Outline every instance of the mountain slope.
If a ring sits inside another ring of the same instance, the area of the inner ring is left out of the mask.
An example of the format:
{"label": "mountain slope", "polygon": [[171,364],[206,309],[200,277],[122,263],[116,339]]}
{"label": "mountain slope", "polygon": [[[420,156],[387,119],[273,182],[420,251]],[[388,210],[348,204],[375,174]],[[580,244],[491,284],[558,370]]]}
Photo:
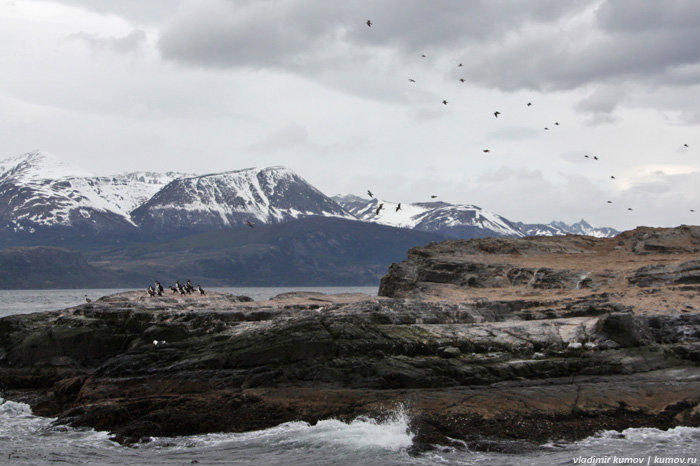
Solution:
{"label": "mountain slope", "polygon": [[36,151],[4,160],[0,163],[0,231],[11,233],[37,234],[37,236],[50,232],[55,236],[67,234],[78,236],[93,234],[122,234],[136,231],[136,225],[131,221],[130,212],[134,207],[143,203],[167,183],[180,175],[175,173],[158,174],[150,173],[134,173],[109,177],[96,177],[70,166],[53,155],[45,152]]}
{"label": "mountain slope", "polygon": [[272,224],[308,216],[320,216],[352,218],[342,207],[319,191],[293,172],[283,167],[270,167],[261,169],[253,168],[223,173],[176,179],[163,188],[149,200],[132,212],[132,220],[144,230],[160,232],[169,231],[209,231],[243,225],[247,222]]}
{"label": "mountain slope", "polygon": [[178,279],[190,279],[205,286],[285,286],[376,285],[391,263],[405,258],[406,250],[416,245],[447,239],[439,234],[402,229],[342,218],[317,216],[296,219],[281,223],[239,227],[197,234],[166,242],[134,244],[91,253],[88,258],[91,264],[104,270],[129,276],[128,285],[140,285],[157,279],[166,284]]}
{"label": "mountain slope", "polygon": [[[520,237],[524,235],[515,224],[498,215],[474,205],[456,205],[443,202],[412,203],[402,203],[398,210],[398,203],[373,198],[368,200],[353,196],[344,195],[332,198],[360,220],[398,227],[426,231],[436,232],[454,238],[476,238],[490,236],[497,236]],[[378,206],[383,204],[383,208],[377,213]]]}

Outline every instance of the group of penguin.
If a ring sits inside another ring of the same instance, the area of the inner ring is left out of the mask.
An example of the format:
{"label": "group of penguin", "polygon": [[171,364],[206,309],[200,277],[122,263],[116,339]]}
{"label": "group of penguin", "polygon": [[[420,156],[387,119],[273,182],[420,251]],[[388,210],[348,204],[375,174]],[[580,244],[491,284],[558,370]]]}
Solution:
{"label": "group of penguin", "polygon": [[[178,293],[182,295],[191,294],[198,290],[200,295],[204,295],[205,292],[200,285],[193,286],[190,280],[187,280],[185,285],[180,284],[179,280],[177,280],[174,285],[169,287],[172,293]],[[162,296],[164,289],[159,281],[155,281],[155,285],[148,285],[147,292],[149,296]]]}

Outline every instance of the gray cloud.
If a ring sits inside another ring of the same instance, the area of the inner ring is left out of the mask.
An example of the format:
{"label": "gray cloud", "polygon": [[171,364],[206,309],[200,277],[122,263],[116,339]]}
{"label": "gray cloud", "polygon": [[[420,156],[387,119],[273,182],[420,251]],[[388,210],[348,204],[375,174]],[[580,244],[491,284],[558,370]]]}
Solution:
{"label": "gray cloud", "polygon": [[136,29],[127,35],[122,37],[106,37],[82,32],[73,34],[68,37],[70,39],[75,39],[83,41],[95,49],[106,50],[121,53],[128,53],[136,50],[145,43],[147,36],[144,30]]}
{"label": "gray cloud", "polygon": [[[525,3],[478,0],[469,1],[447,0],[438,5],[420,0],[390,0],[382,2],[329,2],[325,0],[286,1],[274,0],[206,0],[185,2],[175,18],[163,30],[160,47],[164,57],[185,63],[216,67],[265,66],[291,66],[299,68],[317,61],[326,63],[324,51],[337,47],[343,49],[347,56],[357,52],[356,48],[367,48],[367,53],[388,48],[402,54],[437,53],[461,43],[477,43],[496,38],[528,21],[551,21],[573,9],[569,2],[542,0]],[[374,24],[370,29],[364,24],[370,18]]]}
{"label": "gray cloud", "polygon": [[111,0],[52,0],[55,2],[82,8],[91,11],[102,14],[112,14],[141,23],[157,23],[161,22],[170,16],[177,10],[178,0],[121,0],[117,1]]}

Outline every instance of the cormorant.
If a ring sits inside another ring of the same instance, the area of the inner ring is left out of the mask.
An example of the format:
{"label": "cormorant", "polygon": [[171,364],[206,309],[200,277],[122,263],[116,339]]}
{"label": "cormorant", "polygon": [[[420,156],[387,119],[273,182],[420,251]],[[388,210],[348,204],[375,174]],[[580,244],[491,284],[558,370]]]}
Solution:
{"label": "cormorant", "polygon": [[426,55],[424,54],[421,55],[422,58],[426,58]]}
{"label": "cormorant", "polygon": [[500,111],[496,111],[495,113],[494,111],[494,115],[497,119],[499,117],[497,116],[501,113]]}
{"label": "cormorant", "polygon": [[688,147],[690,146],[686,143],[684,143],[684,147]]}
{"label": "cormorant", "polygon": [[598,157],[596,156],[593,157],[594,160],[598,160]]}
{"label": "cormorant", "polygon": [[616,179],[615,176],[611,176],[610,178],[612,179]]}
{"label": "cormorant", "polygon": [[554,122],[556,123],[554,124],[558,126],[560,124],[558,122]]}
{"label": "cormorant", "polygon": [[400,209],[401,211],[401,203],[398,203],[398,204],[395,210],[397,213]]}
{"label": "cormorant", "polygon": [[371,20],[368,19],[366,22],[367,26],[370,27],[372,26],[372,24]]}
{"label": "cormorant", "polygon": [[414,83],[416,82],[414,79],[410,78],[409,77],[408,81]]}
{"label": "cormorant", "polygon": [[458,67],[462,67],[464,65],[461,63],[459,63]]}
{"label": "cormorant", "polygon": [[381,203],[376,210],[376,215],[379,215],[379,213],[383,207],[383,203]]}
{"label": "cormorant", "polygon": [[194,291],[194,286],[192,285],[190,280],[188,279],[185,286],[186,290],[188,294]]}
{"label": "cormorant", "polygon": [[164,290],[163,286],[161,285],[159,281],[156,281],[155,284],[156,285],[155,288],[157,292],[158,295],[160,296]]}
{"label": "cormorant", "polygon": [[367,194],[371,197],[369,198],[373,198],[373,193],[369,190],[368,189]]}
{"label": "cormorant", "polygon": [[197,290],[199,291],[200,295],[204,295],[205,293],[203,289],[202,289],[200,285],[197,285]]}
{"label": "cormorant", "polygon": [[608,200],[607,203],[612,203],[612,201]]}
{"label": "cormorant", "polygon": [[85,295],[85,299],[86,303],[91,303],[92,301],[91,299],[86,296],[88,295]]}
{"label": "cormorant", "polygon": [[155,296],[156,294],[155,290],[150,284],[149,287],[147,289],[148,295],[151,296]]}
{"label": "cormorant", "polygon": [[254,224],[249,220],[247,220],[246,223],[250,228],[254,228]]}
{"label": "cormorant", "polygon": [[483,151],[484,153],[488,153],[491,151],[488,149],[484,149]]}
{"label": "cormorant", "polygon": [[439,196],[435,195],[431,195],[431,197],[430,195],[431,199],[437,198]]}
{"label": "cormorant", "polygon": [[545,127],[544,130],[549,130],[549,128],[547,127]]}
{"label": "cormorant", "polygon": [[630,211],[634,210],[631,208],[626,209],[629,211]]}
{"label": "cormorant", "polygon": [[586,158],[590,158],[589,155],[585,155],[584,157]]}
{"label": "cormorant", "polygon": [[528,101],[527,106],[531,106],[532,104],[533,103],[529,102]]}
{"label": "cormorant", "polygon": [[465,81],[465,79],[464,78],[460,78],[460,82],[464,83]]}
{"label": "cormorant", "polygon": [[447,105],[448,101],[444,100],[441,102],[445,105]]}

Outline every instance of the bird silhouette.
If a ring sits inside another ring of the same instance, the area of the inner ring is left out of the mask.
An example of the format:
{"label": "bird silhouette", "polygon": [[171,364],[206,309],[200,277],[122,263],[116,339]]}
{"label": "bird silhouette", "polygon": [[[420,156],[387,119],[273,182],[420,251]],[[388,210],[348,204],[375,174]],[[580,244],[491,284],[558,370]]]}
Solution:
{"label": "bird silhouette", "polygon": [[370,26],[371,28],[372,24],[371,20],[367,20],[366,23],[369,28]]}
{"label": "bird silhouette", "polygon": [[444,100],[441,102],[445,105],[447,105],[448,101]]}
{"label": "bird silhouette", "polygon": [[555,122],[555,125],[557,126],[560,124],[557,122]]}
{"label": "bird silhouette", "polygon": [[498,115],[502,112],[497,111],[495,113],[494,111],[494,115],[497,119],[498,117]]}
{"label": "bird silhouette", "polygon": [[694,209],[690,209],[690,212],[695,212],[695,210]]}
{"label": "bird silhouette", "polygon": [[395,210],[397,213],[400,209],[401,211],[401,203],[398,203],[398,204]]}
{"label": "bird silhouette", "polygon": [[484,153],[488,153],[491,151],[488,149],[484,149],[483,151]]}
{"label": "bird silhouette", "polygon": [[254,224],[249,220],[247,222],[246,220],[246,224],[251,228],[254,228]]}
{"label": "bird silhouette", "polygon": [[532,104],[533,103],[529,102],[528,101],[527,106],[532,106]]}
{"label": "bird silhouette", "polygon": [[549,130],[549,128],[547,127],[545,127],[544,130]]}
{"label": "bird silhouette", "polygon": [[688,147],[690,146],[686,143],[684,143],[684,147]]}
{"label": "bird silhouette", "polygon": [[426,58],[426,55],[424,54],[421,55],[422,58]]}
{"label": "bird silhouette", "polygon": [[409,78],[408,81],[413,83],[417,82],[413,79]]}
{"label": "bird silhouette", "polygon": [[464,83],[465,81],[465,79],[464,78],[460,78],[460,82]]}
{"label": "bird silhouette", "polygon": [[596,156],[593,157],[594,160],[598,160],[598,157]]}
{"label": "bird silhouette", "polygon": [[631,207],[626,210],[631,211],[633,210]]}
{"label": "bird silhouette", "polygon": [[383,207],[383,203],[381,203],[376,210],[376,215],[379,215],[379,213]]}
{"label": "bird silhouette", "polygon": [[610,178],[612,179],[616,179],[615,176],[611,176]]}
{"label": "bird silhouette", "polygon": [[458,67],[462,67],[464,65],[461,63],[459,63]]}
{"label": "bird silhouette", "polygon": [[439,196],[435,195],[431,195],[431,197],[430,195],[431,199],[437,198]]}
{"label": "bird silhouette", "polygon": [[370,198],[373,198],[373,193],[369,190],[367,190],[367,194],[368,194]]}
{"label": "bird silhouette", "polygon": [[589,155],[585,155],[584,157],[586,158],[590,158]]}
{"label": "bird silhouette", "polygon": [[86,296],[88,295],[85,295],[85,299],[86,303],[91,303],[92,301],[91,299]]}
{"label": "bird silhouette", "polygon": [[612,204],[612,201],[608,200],[607,203]]}

